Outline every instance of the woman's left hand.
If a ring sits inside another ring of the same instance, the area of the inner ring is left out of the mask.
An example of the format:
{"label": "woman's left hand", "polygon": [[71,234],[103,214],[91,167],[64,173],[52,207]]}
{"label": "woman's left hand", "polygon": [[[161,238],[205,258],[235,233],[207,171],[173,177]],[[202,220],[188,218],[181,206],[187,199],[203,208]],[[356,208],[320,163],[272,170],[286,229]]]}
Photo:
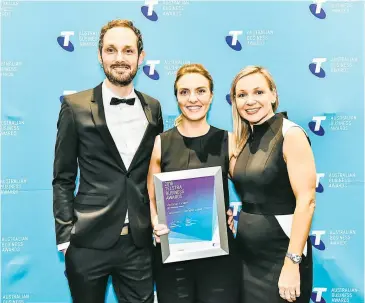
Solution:
{"label": "woman's left hand", "polygon": [[300,279],[299,264],[295,264],[290,260],[286,260],[282,268],[278,283],[279,291],[280,296],[285,300],[292,302],[296,301],[296,298],[300,296]]}

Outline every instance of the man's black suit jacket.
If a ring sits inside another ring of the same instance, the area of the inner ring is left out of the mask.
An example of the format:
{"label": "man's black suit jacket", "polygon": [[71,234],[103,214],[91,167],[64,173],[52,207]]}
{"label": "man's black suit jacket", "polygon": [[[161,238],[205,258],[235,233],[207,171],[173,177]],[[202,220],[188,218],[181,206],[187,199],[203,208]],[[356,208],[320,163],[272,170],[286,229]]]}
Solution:
{"label": "man's black suit jacket", "polygon": [[[143,247],[150,244],[152,240],[152,235],[149,202],[146,182],[149,164],[156,135],[163,131],[163,123],[160,103],[151,97],[140,92],[135,91],[140,100],[148,122],[145,134],[127,171],[106,124],[102,95],[102,84],[95,88],[64,97],[57,125],[58,130],[55,149],[53,189],[53,208],[55,220],[57,245],[68,241],[77,246],[100,249],[108,249],[118,242],[128,208],[130,231],[134,242],[137,247]],[[79,167],[80,173],[80,181],[78,191],[75,197],[75,182]]]}

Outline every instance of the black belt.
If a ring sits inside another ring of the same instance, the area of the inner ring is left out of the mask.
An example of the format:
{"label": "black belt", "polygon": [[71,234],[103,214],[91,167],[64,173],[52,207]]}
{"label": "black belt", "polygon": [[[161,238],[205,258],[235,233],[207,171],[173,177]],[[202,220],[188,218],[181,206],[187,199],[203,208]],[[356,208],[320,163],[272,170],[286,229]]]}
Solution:
{"label": "black belt", "polygon": [[248,213],[252,214],[269,215],[284,215],[293,214],[295,210],[295,205],[291,205],[287,203],[286,204],[272,203],[271,204],[267,203],[258,203],[242,202],[242,211]]}

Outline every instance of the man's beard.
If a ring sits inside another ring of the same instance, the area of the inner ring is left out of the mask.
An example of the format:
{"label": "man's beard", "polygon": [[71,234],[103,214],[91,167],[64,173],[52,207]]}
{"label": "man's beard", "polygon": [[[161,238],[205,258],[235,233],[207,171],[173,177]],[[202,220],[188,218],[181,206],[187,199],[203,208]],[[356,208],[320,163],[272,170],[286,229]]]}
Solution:
{"label": "man's beard", "polygon": [[[136,75],[137,71],[137,65],[133,70],[130,65],[123,63],[115,63],[117,64],[113,64],[108,68],[106,68],[102,63],[102,67],[107,78],[111,83],[117,86],[121,86],[121,87],[129,85],[133,80]],[[125,68],[125,70],[121,73],[116,71],[115,68]]]}

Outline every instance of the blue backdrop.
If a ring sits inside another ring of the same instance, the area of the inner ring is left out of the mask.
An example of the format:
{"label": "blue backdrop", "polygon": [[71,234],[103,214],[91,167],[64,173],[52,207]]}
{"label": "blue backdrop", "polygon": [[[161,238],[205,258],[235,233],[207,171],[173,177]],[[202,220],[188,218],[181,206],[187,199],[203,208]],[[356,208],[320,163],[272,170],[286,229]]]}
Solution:
{"label": "blue backdrop", "polygon": [[[251,1],[240,2],[216,1],[160,1],[100,2],[41,2],[1,1],[2,40],[1,47],[1,155],[2,165],[1,188],[1,303],[71,302],[64,272],[64,258],[56,249],[52,208],[52,170],[57,118],[63,95],[93,87],[103,80],[103,73],[97,61],[97,46],[99,30],[108,21],[115,18],[132,19],[142,32],[147,56],[135,82],[136,87],[161,101],[166,129],[171,127],[178,111],[173,91],[173,84],[176,71],[183,63],[196,62],[204,64],[215,80],[215,95],[208,121],[217,127],[232,130],[230,101],[227,97],[232,79],[239,70],[247,65],[263,65],[271,71],[277,83],[281,110],[287,111],[290,119],[301,125],[309,134],[315,155],[318,174],[317,195],[317,207],[310,235],[314,246],[314,277],[313,302],[364,302],[364,4],[360,2],[326,2],[322,4],[309,1]],[[230,198],[236,214],[239,208],[239,200],[232,187]],[[117,302],[109,290],[107,302]]]}

